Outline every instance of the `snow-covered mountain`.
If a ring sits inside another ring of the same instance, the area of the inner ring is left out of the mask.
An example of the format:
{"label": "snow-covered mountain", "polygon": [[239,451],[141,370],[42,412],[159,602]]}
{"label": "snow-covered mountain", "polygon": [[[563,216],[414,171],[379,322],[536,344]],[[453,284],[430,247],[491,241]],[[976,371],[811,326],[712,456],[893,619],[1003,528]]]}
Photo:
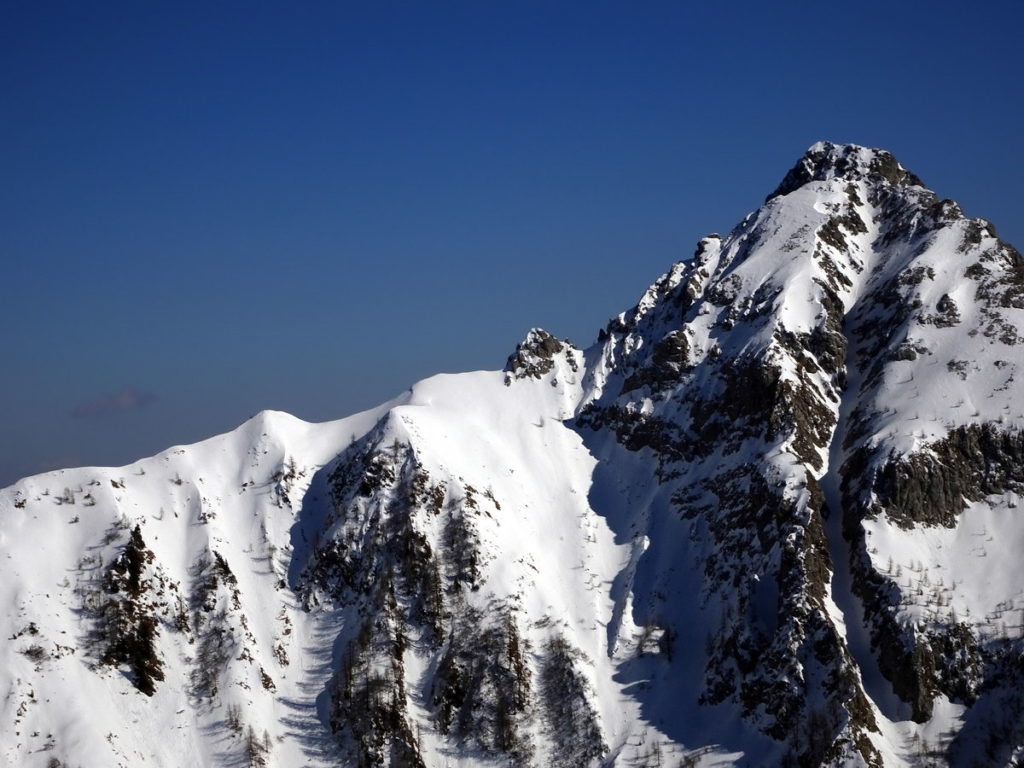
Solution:
{"label": "snow-covered mountain", "polygon": [[1024,525],[1016,510],[1024,490],[1024,398],[1014,378],[1024,364],[1024,259],[985,220],[965,218],[956,203],[938,198],[885,151],[823,143],[812,146],[762,206],[725,237],[707,236],[583,351],[538,329],[529,333],[501,371],[435,376],[375,410],[322,425],[264,411],[233,432],[122,467],[66,470],[30,477],[0,492],[1,761],[13,766],[619,766],[1018,765],[1024,758]]}

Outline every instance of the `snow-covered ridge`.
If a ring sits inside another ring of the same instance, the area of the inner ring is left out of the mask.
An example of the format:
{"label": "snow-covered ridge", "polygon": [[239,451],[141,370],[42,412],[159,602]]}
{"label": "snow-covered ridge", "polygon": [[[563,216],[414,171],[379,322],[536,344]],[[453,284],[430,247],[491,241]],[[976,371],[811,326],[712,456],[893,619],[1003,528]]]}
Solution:
{"label": "snow-covered ridge", "polygon": [[724,236],[708,235],[584,350],[533,328],[500,371],[435,376],[375,410],[326,424],[308,424],[283,413],[263,412],[232,432],[119,468],[87,468],[39,474],[0,491],[0,598],[5,610],[0,751],[11,765],[551,765],[918,765],[924,757],[955,765],[1006,764],[1024,745],[1019,674],[1024,599],[1016,553],[1024,531],[1014,512],[1024,491],[1024,409],[1015,377],[1024,360],[1024,262],[987,223],[938,198],[886,151],[821,142],[811,147],[762,206]]}

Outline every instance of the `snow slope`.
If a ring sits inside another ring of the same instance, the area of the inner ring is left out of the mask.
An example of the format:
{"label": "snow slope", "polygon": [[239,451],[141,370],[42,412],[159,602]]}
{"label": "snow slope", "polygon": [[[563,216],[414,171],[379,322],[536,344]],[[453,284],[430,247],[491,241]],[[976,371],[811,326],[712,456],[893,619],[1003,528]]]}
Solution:
{"label": "snow slope", "polygon": [[675,265],[584,351],[534,329],[516,349],[504,371],[435,376],[377,409],[322,425],[264,411],[233,432],[123,467],[67,470],[30,477],[0,492],[3,627],[0,751],[9,765],[413,765],[823,765],[1014,764],[1024,745],[1020,667],[1024,596],[1016,554],[1024,534],[1015,514],[1024,480],[1024,408],[1013,376],[1024,362],[1024,268],[1019,254],[950,201],[940,201],[885,151],[823,143],[812,146],[763,205],[728,235],[703,238],[693,258]]}

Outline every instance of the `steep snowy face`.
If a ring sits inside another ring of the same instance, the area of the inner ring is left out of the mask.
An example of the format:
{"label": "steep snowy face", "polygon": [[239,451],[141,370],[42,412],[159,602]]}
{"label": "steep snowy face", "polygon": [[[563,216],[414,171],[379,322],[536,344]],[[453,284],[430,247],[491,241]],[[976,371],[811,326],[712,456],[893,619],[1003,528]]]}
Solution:
{"label": "steep snowy face", "polygon": [[66,470],[28,478],[0,492],[0,560],[4,565],[0,602],[3,606],[0,684],[3,689],[1,763],[20,766],[135,765],[227,765],[272,758],[282,764],[299,764],[314,742],[305,740],[323,728],[316,709],[315,681],[325,678],[320,618],[298,610],[287,572],[294,551],[303,545],[298,521],[322,508],[322,489],[316,472],[352,440],[370,430],[394,403],[330,424],[309,425],[283,413],[262,412],[231,433],[191,446],[176,447],[127,467]]}
{"label": "steep snowy face", "polygon": [[[650,613],[675,612],[678,623],[705,627],[707,655],[695,678],[677,667],[664,673],[706,704],[734,705],[751,728],[786,744],[789,756],[815,765],[824,760],[879,762],[877,718],[860,682],[831,589],[832,559],[825,532],[826,497],[823,487],[847,378],[845,316],[860,299],[872,269],[890,256],[880,240],[885,218],[919,207],[928,193],[887,154],[861,148],[815,145],[767,202],[724,239],[714,235],[701,241],[691,261],[677,265],[651,288],[635,308],[611,321],[591,358],[588,399],[578,421],[596,432],[611,428],[626,449],[648,449],[658,464],[654,472],[663,502],[635,508],[634,526],[653,532],[645,565],[650,592],[633,596]],[[690,576],[678,567],[681,559],[700,575],[701,619],[679,615],[678,606],[662,607],[665,595],[684,593]]]}
{"label": "steep snowy face", "polygon": [[378,410],[315,426],[282,414],[261,414],[232,433],[117,469],[70,470],[29,478],[0,492],[2,587],[3,759],[11,764],[468,766],[729,765],[917,765],[925,752],[956,765],[1007,764],[1024,743],[1020,667],[1024,596],[1015,554],[1024,539],[1015,511],[1024,482],[1024,410],[1014,378],[1024,359],[1024,263],[990,226],[935,195],[885,151],[820,142],[809,149],[764,204],[725,236],[707,236],[583,351],[536,328],[515,348],[504,370],[433,377]]}
{"label": "steep snowy face", "polygon": [[853,545],[853,585],[863,604],[880,669],[915,721],[926,722],[946,700],[976,706],[951,746],[950,759],[964,762],[984,744],[985,761],[1000,761],[1024,736],[1019,726],[1004,726],[989,701],[1010,712],[1023,708],[1017,669],[1023,604],[1016,552],[1022,531],[1014,512],[1024,480],[1024,406],[1014,376],[1024,362],[1024,261],[1014,248],[999,240],[988,221],[965,218],[956,203],[924,195],[916,208],[890,210],[880,223],[880,243],[886,255],[873,269],[860,298],[847,317],[849,383],[844,404],[846,420],[833,454],[841,486],[844,532]]}
{"label": "steep snowy face", "polygon": [[[938,199],[886,152],[820,143],[811,148],[762,207],[725,238],[705,237],[691,261],[677,265],[651,288],[634,309],[611,321],[592,359],[587,403],[579,421],[596,429],[611,427],[626,448],[648,449],[659,458],[657,478],[676,487],[672,510],[695,521],[686,538],[704,572],[703,593],[719,596],[732,625],[716,633],[705,669],[703,700],[738,701],[749,719],[770,734],[788,733],[806,762],[843,744],[856,745],[861,758],[876,763],[888,750],[877,734],[893,732],[884,720],[931,721],[938,701],[947,725],[930,727],[949,741],[958,726],[949,720],[949,701],[985,704],[947,748],[949,757],[967,764],[980,743],[995,759],[1023,736],[996,716],[989,699],[1020,712],[1016,667],[1024,603],[1013,553],[1022,530],[1012,517],[1022,483],[1022,407],[1013,377],[1022,361],[1024,261],[984,220],[966,218],[954,202]],[[800,747],[799,724],[813,721],[837,737],[823,753],[809,742]],[[770,583],[774,621],[759,623],[766,583]],[[830,562],[822,531],[826,528],[838,562]],[[858,676],[870,682],[869,708]]]}

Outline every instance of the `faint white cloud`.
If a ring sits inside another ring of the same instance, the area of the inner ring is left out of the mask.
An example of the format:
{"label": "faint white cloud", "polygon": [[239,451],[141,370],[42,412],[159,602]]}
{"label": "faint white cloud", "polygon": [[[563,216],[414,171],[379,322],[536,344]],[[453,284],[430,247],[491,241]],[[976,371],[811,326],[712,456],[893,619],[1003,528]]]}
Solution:
{"label": "faint white cloud", "polygon": [[97,395],[77,405],[72,411],[72,416],[76,418],[99,418],[121,412],[139,410],[156,401],[157,397],[154,393],[129,387],[117,393],[106,393]]}

